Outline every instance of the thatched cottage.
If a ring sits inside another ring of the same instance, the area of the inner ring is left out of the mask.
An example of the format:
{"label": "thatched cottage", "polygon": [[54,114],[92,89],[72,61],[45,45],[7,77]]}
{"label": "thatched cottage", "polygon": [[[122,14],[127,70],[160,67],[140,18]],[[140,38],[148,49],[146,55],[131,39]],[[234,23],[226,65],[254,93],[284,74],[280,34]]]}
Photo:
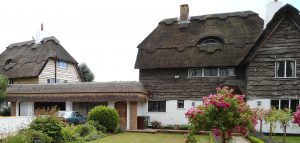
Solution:
{"label": "thatched cottage", "polygon": [[88,83],[82,82],[81,74],[79,70],[77,61],[67,52],[55,37],[49,37],[41,38],[38,34],[35,40],[11,44],[8,46],[4,52],[0,54],[0,73],[8,77],[9,79],[9,85],[7,89],[7,95],[5,99],[11,103],[12,116],[33,116],[36,109],[46,108],[56,106],[61,110],[72,111],[79,111],[81,114],[86,115],[90,109],[98,105],[106,105],[117,109],[120,115],[120,126],[126,129],[137,129],[137,102],[143,102],[147,101],[146,92],[141,83],[134,82]]}
{"label": "thatched cottage", "polygon": [[[201,103],[201,98],[215,92],[215,87],[230,86],[237,94],[244,94],[248,104],[252,107],[270,108],[272,106],[282,109],[288,108],[294,111],[299,104],[300,81],[298,77],[300,74],[299,62],[300,58],[300,21],[299,10],[288,4],[279,9],[264,29],[264,22],[257,13],[250,11],[193,16],[188,17],[188,5],[181,5],[180,15],[179,18],[171,18],[160,21],[158,25],[138,46],[138,52],[136,60],[135,68],[139,70],[139,79],[148,93],[148,103],[140,106],[146,110],[142,114],[150,117],[151,121],[157,120],[161,122],[165,125],[170,124],[185,124],[187,121],[183,114],[191,107]],[[287,132],[300,132],[290,130]],[[277,4],[277,0],[271,3]]]}

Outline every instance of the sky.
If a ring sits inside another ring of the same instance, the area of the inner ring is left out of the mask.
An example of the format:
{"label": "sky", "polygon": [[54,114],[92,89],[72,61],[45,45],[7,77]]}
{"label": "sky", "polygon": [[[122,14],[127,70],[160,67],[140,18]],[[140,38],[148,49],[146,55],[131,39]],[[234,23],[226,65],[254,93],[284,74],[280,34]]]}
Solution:
{"label": "sky", "polygon": [[[137,47],[155,28],[161,20],[168,18],[178,17],[180,4],[189,4],[189,16],[194,16],[207,14],[251,10],[259,14],[261,18],[265,18],[266,4],[273,0],[25,0],[2,0],[0,4],[0,52],[4,51],[9,44],[29,40],[36,36],[36,32],[40,30],[41,23],[43,23],[45,32],[50,36],[54,36],[59,40],[61,45],[80,63],[85,62],[90,68],[95,75],[95,81],[101,82],[110,81],[138,81],[139,72],[134,67],[136,56],[138,51]],[[279,0],[284,4],[289,3],[300,10],[300,0]]]}

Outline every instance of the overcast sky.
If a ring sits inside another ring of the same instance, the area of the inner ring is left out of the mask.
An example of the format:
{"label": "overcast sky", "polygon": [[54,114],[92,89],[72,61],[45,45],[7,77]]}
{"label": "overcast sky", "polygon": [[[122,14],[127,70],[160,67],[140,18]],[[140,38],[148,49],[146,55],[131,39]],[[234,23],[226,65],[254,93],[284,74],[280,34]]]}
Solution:
{"label": "overcast sky", "polygon": [[[95,81],[127,81],[138,80],[138,70],[133,69],[137,52],[137,46],[157,25],[160,20],[179,16],[179,8],[180,4],[189,4],[190,12],[190,16],[217,13],[251,10],[258,13],[263,19],[265,15],[266,4],[272,0],[104,0],[17,0],[4,0],[0,2],[0,52],[4,51],[9,44],[24,41],[31,40],[40,28],[40,24],[44,22],[44,30],[50,36],[55,36],[66,50],[80,63],[85,62],[96,76]],[[281,0],[283,4],[289,3],[300,10],[300,0]]]}

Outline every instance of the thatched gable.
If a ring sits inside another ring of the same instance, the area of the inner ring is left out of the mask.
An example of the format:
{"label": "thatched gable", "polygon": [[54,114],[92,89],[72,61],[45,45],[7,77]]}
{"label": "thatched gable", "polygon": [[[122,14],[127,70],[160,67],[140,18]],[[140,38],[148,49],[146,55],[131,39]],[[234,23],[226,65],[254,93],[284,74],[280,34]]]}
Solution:
{"label": "thatched gable", "polygon": [[58,40],[54,37],[47,37],[42,40],[39,44],[35,44],[34,40],[24,42],[16,43],[9,45],[4,52],[0,54],[0,73],[10,78],[30,77],[34,77],[39,75],[47,61],[50,58],[60,59],[70,63],[77,64],[77,61],[60,45]]}
{"label": "thatched gable", "polygon": [[[190,22],[187,28],[179,28],[177,18],[168,19],[161,21],[157,27],[138,47],[139,50],[136,61],[135,68],[140,69],[171,68],[194,67],[221,66],[237,66],[255,42],[258,36],[262,32],[263,26],[263,20],[257,15],[259,14],[249,11],[242,11],[244,12],[225,13],[190,17]],[[199,45],[199,41],[200,41],[208,37],[215,37],[222,40],[222,45],[208,46]]]}
{"label": "thatched gable", "polygon": [[255,56],[257,52],[265,43],[265,42],[272,34],[278,27],[285,18],[290,18],[296,26],[300,29],[300,19],[299,10],[296,9],[296,8],[289,4],[287,4],[281,8],[275,13],[273,17],[267,25],[264,31],[262,32],[257,41],[249,51],[242,62],[241,61],[241,65],[244,65],[249,63]]}
{"label": "thatched gable", "polygon": [[9,85],[7,89],[7,95],[5,99],[7,101],[24,101],[47,102],[62,102],[66,101],[75,102],[94,102],[117,101],[147,101],[147,93],[142,84],[138,82],[92,82],[88,83],[79,83],[57,84],[29,84],[23,85],[21,84]]}

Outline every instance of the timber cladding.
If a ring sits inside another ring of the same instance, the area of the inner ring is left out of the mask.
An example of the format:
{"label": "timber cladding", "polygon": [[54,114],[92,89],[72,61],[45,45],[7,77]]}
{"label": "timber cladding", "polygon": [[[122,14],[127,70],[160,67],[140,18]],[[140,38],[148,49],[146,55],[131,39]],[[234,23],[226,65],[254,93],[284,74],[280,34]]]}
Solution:
{"label": "timber cladding", "polygon": [[[148,92],[148,96],[149,100],[176,100],[180,99],[189,100],[201,100],[202,96],[206,96],[210,94],[215,93],[215,88],[219,86],[230,85],[237,86],[241,91],[245,93],[246,85],[244,78],[242,76],[228,77],[193,77],[195,78],[188,77],[188,68],[178,68],[174,69],[140,69],[140,81]],[[175,78],[175,75],[179,75],[179,78]]]}
{"label": "timber cladding", "polygon": [[[300,33],[299,26],[288,17],[285,17],[275,30],[266,41],[264,45],[259,49],[253,59],[250,63],[247,70],[247,95],[252,98],[280,98],[284,99],[289,98],[297,98],[300,92],[300,82],[299,78],[297,78],[300,74]],[[296,61],[296,78],[275,78],[275,62],[278,61],[290,61],[288,60]]]}

